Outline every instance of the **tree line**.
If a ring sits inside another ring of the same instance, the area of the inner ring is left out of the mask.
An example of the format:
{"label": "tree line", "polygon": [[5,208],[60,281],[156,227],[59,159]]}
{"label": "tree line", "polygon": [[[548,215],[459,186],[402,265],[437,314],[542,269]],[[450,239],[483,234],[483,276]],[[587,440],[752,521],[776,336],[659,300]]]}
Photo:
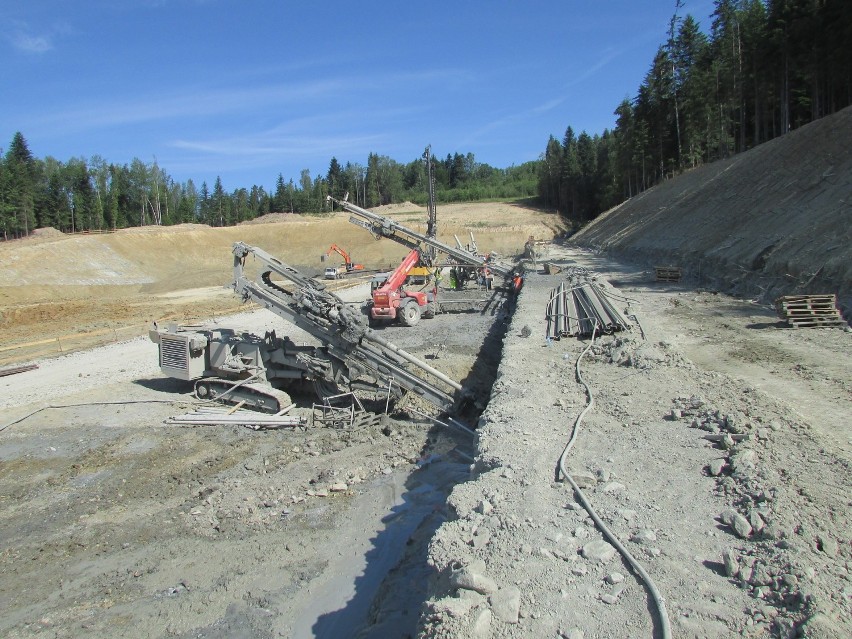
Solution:
{"label": "tree line", "polygon": [[[0,154],[0,223],[4,239],[26,236],[36,228],[53,227],[65,232],[111,230],[133,226],[201,223],[216,226],[234,225],[272,212],[315,213],[330,211],[326,195],[341,199],[348,193],[351,201],[366,208],[408,200],[424,205],[427,197],[425,164],[421,158],[405,164],[370,152],[366,166],[351,162],[341,165],[335,157],[330,160],[328,174],[312,178],[308,170],[302,170],[298,183],[279,174],[274,189],[269,191],[258,185],[226,192],[220,178],[216,178],[212,190],[204,181],[198,188],[191,179],[183,183],[176,182],[155,162],[146,164],[138,159],[123,165],[108,163],[102,157],[74,158],[64,163],[51,157],[40,159],[33,156],[23,135],[19,132],[14,135],[6,154]],[[536,161],[506,169],[499,169],[477,162],[472,153],[463,155],[455,153],[433,163],[432,175],[442,202],[535,197],[538,177]]]}
{"label": "tree line", "polygon": [[683,2],[676,0],[665,43],[659,47],[635,97],[621,102],[614,111],[617,117],[614,129],[592,136],[584,132],[577,135],[569,125],[561,141],[551,136],[541,158],[538,193],[544,205],[580,222],[593,218],[601,212],[679,172],[738,153],[852,104],[852,2],[845,0],[715,0],[709,34],[703,33],[693,15],[681,15]]}

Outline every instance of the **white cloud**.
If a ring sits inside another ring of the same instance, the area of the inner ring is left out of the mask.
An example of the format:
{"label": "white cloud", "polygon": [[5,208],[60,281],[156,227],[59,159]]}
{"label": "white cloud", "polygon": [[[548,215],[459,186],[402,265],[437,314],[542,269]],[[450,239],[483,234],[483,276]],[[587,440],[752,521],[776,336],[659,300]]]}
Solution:
{"label": "white cloud", "polygon": [[20,23],[14,23],[5,35],[8,41],[17,49],[26,53],[30,53],[41,54],[53,49],[53,43],[50,35],[35,35],[31,33],[27,25]]}

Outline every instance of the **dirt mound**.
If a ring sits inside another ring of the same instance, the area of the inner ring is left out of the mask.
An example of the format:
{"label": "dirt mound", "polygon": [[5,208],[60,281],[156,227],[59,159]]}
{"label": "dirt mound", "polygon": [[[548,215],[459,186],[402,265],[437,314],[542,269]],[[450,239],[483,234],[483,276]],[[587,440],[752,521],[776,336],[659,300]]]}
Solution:
{"label": "dirt mound", "polygon": [[[45,340],[61,337],[64,351],[69,333],[116,334],[114,329],[141,331],[147,321],[167,318],[182,321],[207,317],[229,310],[240,303],[231,295],[220,295],[232,277],[232,246],[237,240],[262,248],[309,275],[318,275],[329,263],[321,260],[332,241],[342,247],[369,271],[394,269],[409,249],[389,240],[377,241],[371,234],[349,223],[349,214],[301,215],[275,212],[245,225],[221,228],[198,224],[141,227],[109,233],[64,235],[46,230],[36,239],[0,243],[0,324],[7,333],[7,348],[0,347],[0,363],[20,360],[24,351],[10,349],[26,343],[43,344]],[[557,216],[512,204],[443,205],[438,209],[440,239],[454,245],[454,235],[466,240],[473,231],[480,249],[504,255],[520,254],[527,236],[554,237],[564,228]],[[425,213],[404,202],[398,208],[397,220],[425,233]],[[205,301],[175,292],[204,290]]]}
{"label": "dirt mound", "polygon": [[31,235],[31,236],[39,238],[63,237],[65,234],[61,231],[53,227],[45,227],[34,230]]}
{"label": "dirt mound", "polygon": [[292,213],[278,212],[275,212],[266,214],[253,219],[244,221],[239,223],[240,226],[247,225],[263,224],[289,222],[299,221],[305,219],[300,215]]}
{"label": "dirt mound", "polygon": [[848,140],[852,139],[852,108],[847,108],[742,154],[697,169],[648,190],[598,218],[572,238],[572,242],[652,265],[680,264],[698,284],[769,300],[781,294],[833,292],[849,307],[852,297],[852,152]]}
{"label": "dirt mound", "polygon": [[377,207],[371,210],[382,215],[391,215],[389,214],[404,212],[425,211],[426,207],[418,205],[409,201],[406,201],[401,203],[389,204]]}
{"label": "dirt mound", "polygon": [[114,233],[128,235],[154,233],[160,233],[166,230],[174,232],[189,230],[193,230],[208,229],[213,228],[206,224],[194,223],[184,223],[170,226],[151,225],[136,227],[130,227],[116,230]]}

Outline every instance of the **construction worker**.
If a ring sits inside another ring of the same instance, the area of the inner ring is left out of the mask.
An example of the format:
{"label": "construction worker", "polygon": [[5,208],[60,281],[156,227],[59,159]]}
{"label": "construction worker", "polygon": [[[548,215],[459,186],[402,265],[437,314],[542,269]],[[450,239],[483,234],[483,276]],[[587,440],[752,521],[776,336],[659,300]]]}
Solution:
{"label": "construction worker", "polygon": [[492,290],[493,278],[493,274],[489,268],[485,267],[483,270],[484,281],[485,285],[485,289],[488,291]]}

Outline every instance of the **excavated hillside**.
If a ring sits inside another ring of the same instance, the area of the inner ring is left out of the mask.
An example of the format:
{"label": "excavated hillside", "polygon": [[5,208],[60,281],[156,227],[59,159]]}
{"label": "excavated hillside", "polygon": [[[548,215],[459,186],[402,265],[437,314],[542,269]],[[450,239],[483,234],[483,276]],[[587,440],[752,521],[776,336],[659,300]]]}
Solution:
{"label": "excavated hillside", "polygon": [[852,308],[852,145],[852,108],[847,108],[739,155],[698,168],[636,196],[598,218],[573,237],[571,242],[649,265],[680,265],[695,284],[770,300],[779,295],[806,293],[835,293],[846,310]]}
{"label": "excavated hillside", "polygon": [[[217,228],[196,224],[131,228],[112,233],[66,235],[54,229],[40,229],[27,239],[0,243],[0,326],[5,336],[0,351],[0,366],[144,334],[152,320],[197,321],[237,310],[241,304],[225,286],[232,280],[232,246],[237,240],[258,246],[310,275],[321,274],[325,266],[343,264],[338,254],[323,255],[335,242],[366,268],[346,280],[366,280],[372,273],[394,269],[408,250],[394,241],[377,241],[371,234],[349,223],[349,214],[337,212],[320,216],[272,214],[235,227]],[[447,243],[470,242],[471,232],[482,250],[511,255],[520,253],[528,236],[551,238],[563,232],[565,224],[555,215],[512,203],[478,203],[440,206],[439,213],[439,238]],[[411,228],[425,233],[426,209],[409,202],[375,209]],[[331,283],[333,288],[346,282]]]}

